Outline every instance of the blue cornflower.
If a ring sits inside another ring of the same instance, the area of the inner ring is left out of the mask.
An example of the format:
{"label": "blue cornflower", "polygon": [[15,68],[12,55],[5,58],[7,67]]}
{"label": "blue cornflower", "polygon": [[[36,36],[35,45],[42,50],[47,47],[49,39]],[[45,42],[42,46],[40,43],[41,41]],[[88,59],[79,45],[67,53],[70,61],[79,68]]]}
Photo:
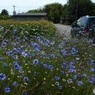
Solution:
{"label": "blue cornflower", "polygon": [[62,48],[62,45],[60,44],[59,43],[58,48]]}
{"label": "blue cornflower", "polygon": [[38,52],[41,50],[37,47],[34,47],[34,50]]}
{"label": "blue cornflower", "polygon": [[7,67],[7,63],[5,61],[3,64],[4,67]]}
{"label": "blue cornflower", "polygon": [[0,57],[0,61],[4,60],[4,57]]}
{"label": "blue cornflower", "polygon": [[6,47],[7,45],[7,43],[6,42],[2,42],[2,47]]}
{"label": "blue cornflower", "polygon": [[14,86],[18,86],[18,84],[15,80],[13,83]]}
{"label": "blue cornflower", "polygon": [[84,85],[83,84],[83,82],[81,81],[77,81],[78,86]]}
{"label": "blue cornflower", "polygon": [[83,77],[87,77],[87,74],[82,74]]}
{"label": "blue cornflower", "polygon": [[94,72],[95,71],[94,68],[90,68],[90,72]]}
{"label": "blue cornflower", "polygon": [[55,80],[60,80],[60,77],[59,76],[55,76]]}
{"label": "blue cornflower", "polygon": [[88,80],[91,84],[95,83],[95,75],[91,75],[91,76]]}
{"label": "blue cornflower", "polygon": [[39,59],[34,59],[33,62],[34,65],[37,65],[39,61],[37,60]]}
{"label": "blue cornflower", "polygon": [[14,50],[18,53],[20,53],[21,49],[22,48],[17,48]]}
{"label": "blue cornflower", "polygon": [[29,80],[29,79],[26,75],[24,78],[24,82],[28,82]]}
{"label": "blue cornflower", "polygon": [[58,87],[61,91],[62,87],[60,84]]}
{"label": "blue cornflower", "polygon": [[59,71],[62,73],[60,74],[64,74],[64,71],[63,70]]}
{"label": "blue cornflower", "polygon": [[45,41],[48,43],[50,43],[50,40],[48,39]]}
{"label": "blue cornflower", "polygon": [[64,56],[68,55],[67,54],[67,51],[64,49],[61,51]]}
{"label": "blue cornflower", "polygon": [[38,36],[37,39],[39,42],[41,40],[40,36]]}
{"label": "blue cornflower", "polygon": [[14,63],[14,68],[20,70],[22,68],[18,63],[16,60]]}
{"label": "blue cornflower", "polygon": [[74,74],[72,78],[75,79],[78,77],[75,75]]}
{"label": "blue cornflower", "polygon": [[34,53],[33,52],[31,56],[34,57],[37,55]]}
{"label": "blue cornflower", "polygon": [[50,57],[53,58],[55,57],[55,54],[50,54]]}
{"label": "blue cornflower", "polygon": [[75,47],[72,47],[71,53],[72,55],[76,55],[77,51]]}
{"label": "blue cornflower", "polygon": [[33,42],[31,42],[31,45],[34,47],[39,47],[39,45],[37,43]]}
{"label": "blue cornflower", "polygon": [[17,30],[18,29],[14,29],[13,32],[13,34],[16,34]]}
{"label": "blue cornflower", "polygon": [[7,87],[3,90],[7,93],[11,92],[10,91],[10,88],[8,87]]}
{"label": "blue cornflower", "polygon": [[23,94],[21,95],[28,95],[28,93],[27,92],[23,92]]}
{"label": "blue cornflower", "polygon": [[5,53],[9,56],[13,54],[13,51],[10,50]]}
{"label": "blue cornflower", "polygon": [[6,75],[2,73],[0,73],[0,80],[5,80],[6,79]]}
{"label": "blue cornflower", "polygon": [[49,65],[48,68],[51,70],[53,70],[54,66],[53,65]]}
{"label": "blue cornflower", "polygon": [[38,75],[37,74],[37,72],[34,72],[34,76]]}
{"label": "blue cornflower", "polygon": [[43,64],[44,68],[47,68],[49,66],[45,63]]}

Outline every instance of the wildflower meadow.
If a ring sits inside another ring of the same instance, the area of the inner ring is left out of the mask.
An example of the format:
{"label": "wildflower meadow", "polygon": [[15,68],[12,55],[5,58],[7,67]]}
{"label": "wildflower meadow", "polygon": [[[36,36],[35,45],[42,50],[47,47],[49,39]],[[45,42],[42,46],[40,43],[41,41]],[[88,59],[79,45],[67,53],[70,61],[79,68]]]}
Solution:
{"label": "wildflower meadow", "polygon": [[0,21],[0,95],[95,95],[95,45],[91,43],[89,39],[87,38],[79,38],[81,39],[73,38],[67,38],[63,35],[59,35],[56,31],[56,30],[52,23],[48,21],[24,21],[14,21],[8,20],[10,21]]}

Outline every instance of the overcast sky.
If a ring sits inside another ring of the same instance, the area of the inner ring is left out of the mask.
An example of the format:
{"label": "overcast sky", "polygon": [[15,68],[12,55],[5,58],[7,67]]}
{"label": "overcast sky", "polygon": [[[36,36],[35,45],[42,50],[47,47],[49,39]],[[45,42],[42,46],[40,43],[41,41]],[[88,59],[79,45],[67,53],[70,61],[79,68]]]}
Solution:
{"label": "overcast sky", "polygon": [[15,5],[16,6],[15,9],[17,13],[20,12],[20,13],[23,12],[27,12],[28,10],[40,8],[47,4],[53,3],[58,2],[56,3],[61,3],[63,5],[67,3],[67,0],[0,0],[0,14],[2,10],[3,9],[7,9],[10,15],[11,14],[12,16],[13,12],[13,6]]}
{"label": "overcast sky", "polygon": [[[28,10],[40,8],[45,6],[44,5],[53,3],[58,2],[56,3],[61,3],[63,5],[67,3],[67,0],[0,0],[0,14],[3,9],[7,9],[10,15],[14,14],[13,13],[13,6],[15,5],[16,6],[15,9],[17,13],[27,12]],[[91,0],[94,2],[95,2],[95,0]]]}

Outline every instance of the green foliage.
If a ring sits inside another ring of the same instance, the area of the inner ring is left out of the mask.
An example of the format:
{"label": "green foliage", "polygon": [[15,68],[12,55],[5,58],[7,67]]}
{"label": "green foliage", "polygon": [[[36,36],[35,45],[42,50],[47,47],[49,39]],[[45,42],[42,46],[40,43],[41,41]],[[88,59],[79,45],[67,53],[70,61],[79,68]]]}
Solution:
{"label": "green foliage", "polygon": [[6,20],[10,19],[10,17],[8,11],[5,9],[4,8],[1,12],[0,16],[0,20]]}
{"label": "green foliage", "polygon": [[60,19],[62,15],[63,10],[63,6],[61,4],[57,3],[51,3],[53,4],[48,4],[44,6],[44,10],[47,14],[48,12],[48,19],[54,22],[55,23],[59,23],[60,21]]}
{"label": "green foliage", "polygon": [[39,9],[30,10],[26,13],[39,13],[44,12],[43,8],[39,8]]}
{"label": "green foliage", "polygon": [[[80,17],[86,15],[95,15],[94,8],[95,10],[95,4],[91,2],[93,1],[90,0],[68,0],[66,9],[65,10],[65,14],[64,15],[67,20],[71,23],[76,20]],[[67,18],[67,16],[68,16],[68,17]]]}
{"label": "green foliage", "polygon": [[9,15],[8,11],[5,9],[4,8],[1,12],[1,15]]}

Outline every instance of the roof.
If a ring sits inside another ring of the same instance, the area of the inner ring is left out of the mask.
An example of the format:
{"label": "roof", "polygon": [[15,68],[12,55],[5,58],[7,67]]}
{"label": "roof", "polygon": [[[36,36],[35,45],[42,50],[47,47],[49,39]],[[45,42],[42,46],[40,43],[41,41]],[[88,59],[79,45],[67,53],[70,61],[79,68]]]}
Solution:
{"label": "roof", "polygon": [[14,16],[46,16],[48,14],[46,13],[19,13]]}

